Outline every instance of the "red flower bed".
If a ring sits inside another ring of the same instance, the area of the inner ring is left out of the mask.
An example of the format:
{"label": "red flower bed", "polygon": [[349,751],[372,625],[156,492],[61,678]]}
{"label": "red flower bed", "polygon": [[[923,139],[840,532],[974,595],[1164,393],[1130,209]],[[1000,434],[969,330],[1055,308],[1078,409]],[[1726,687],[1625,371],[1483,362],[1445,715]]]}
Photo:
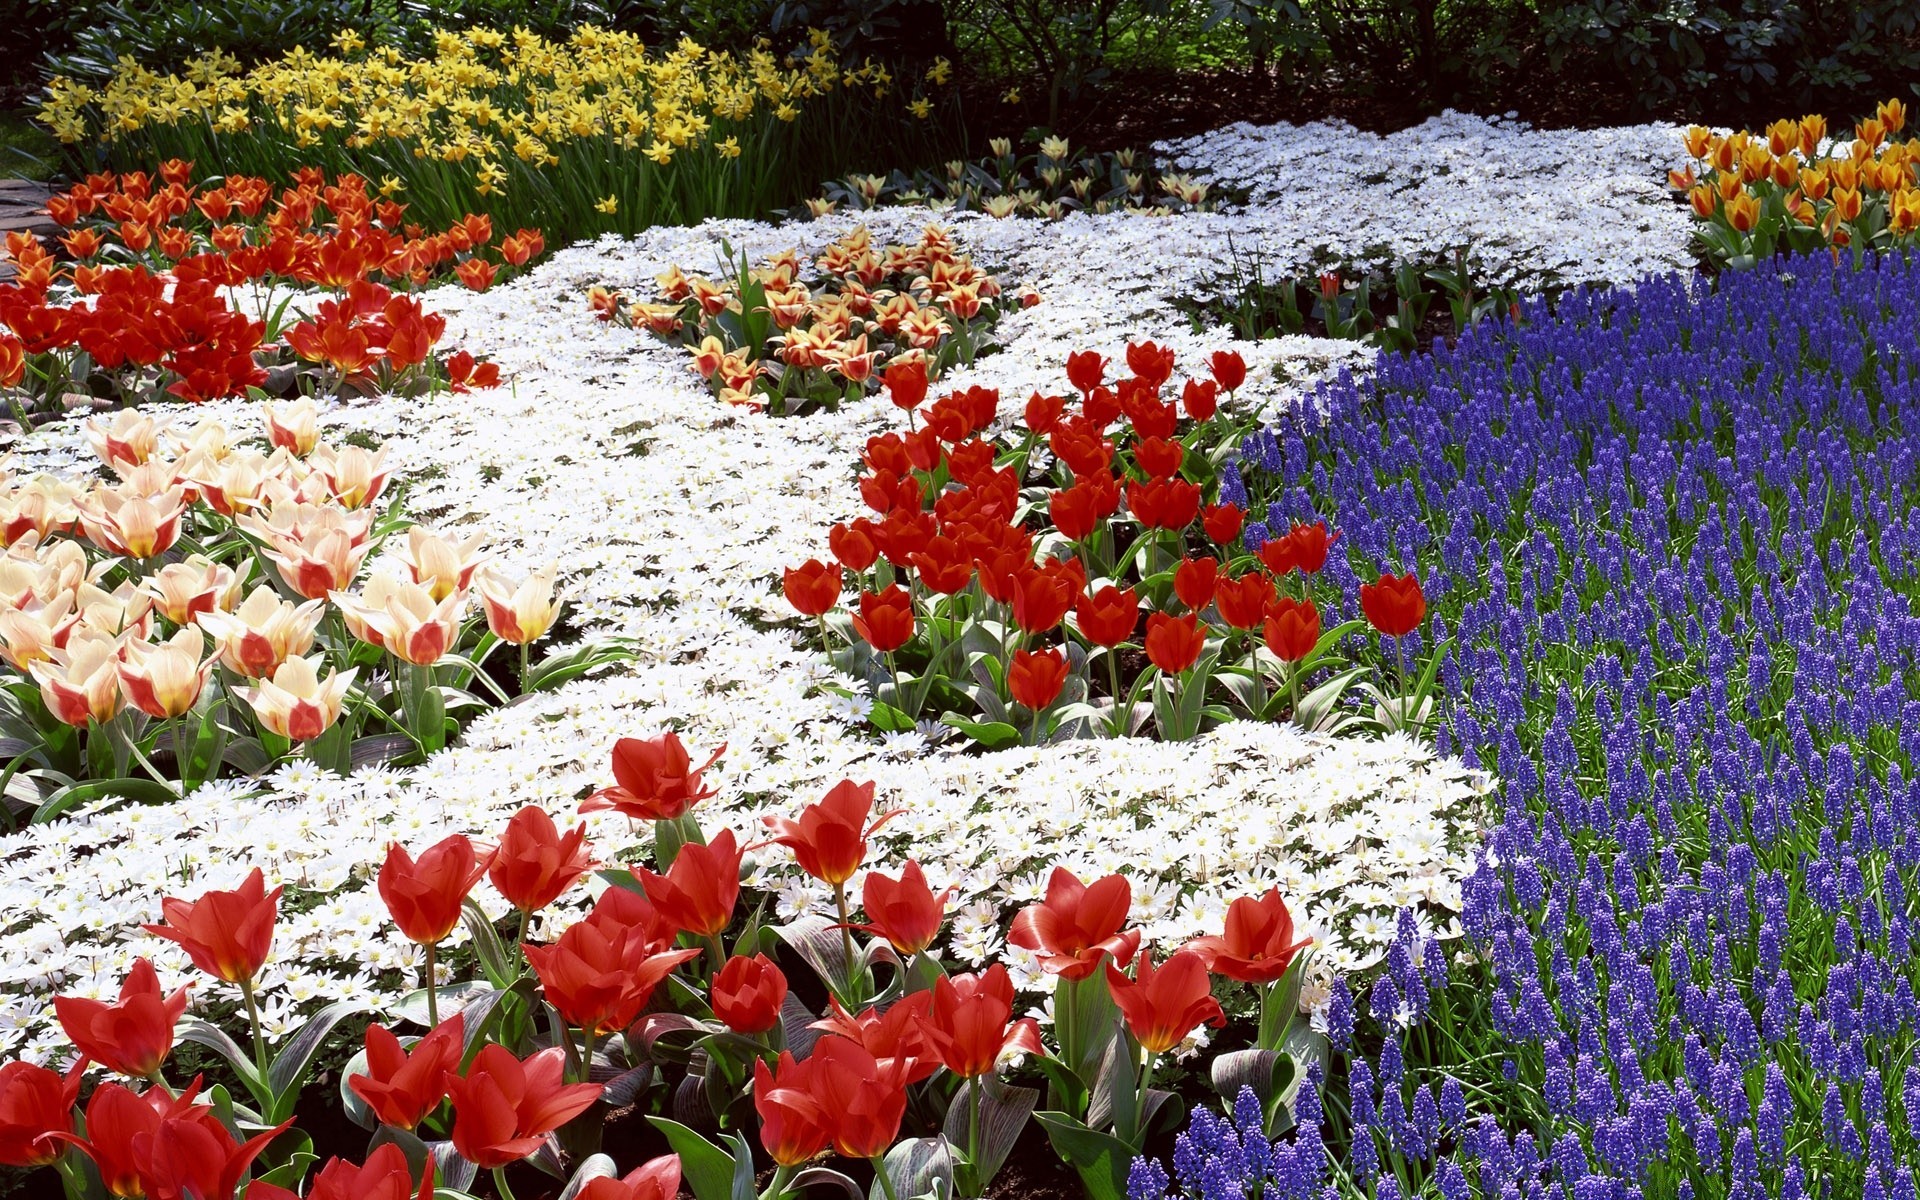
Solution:
{"label": "red flower bed", "polygon": [[[707,838],[690,807],[713,794],[674,733],[617,746],[614,785],[582,806],[655,816],[653,862],[600,869],[609,885],[585,916],[544,945],[527,939],[530,921],[601,868],[583,827],[563,832],[543,808],[522,808],[492,846],[456,834],[418,852],[389,847],[376,887],[397,927],[421,949],[422,991],[402,1002],[420,1036],[369,1022],[339,1091],[349,1116],[374,1134],[363,1163],[330,1159],[304,1187],[307,1200],[431,1197],[435,1183],[466,1193],[490,1170],[496,1197],[512,1200],[508,1168],[527,1162],[594,1200],[671,1200],[683,1178],[697,1200],[737,1200],[734,1179],[756,1180],[760,1200],[795,1200],[822,1182],[865,1193],[844,1171],[872,1171],[884,1195],[981,1196],[1032,1119],[1095,1195],[1123,1194],[1127,1168],[1153,1129],[1178,1120],[1183,1104],[1155,1081],[1155,1068],[1203,1027],[1227,1024],[1215,986],[1253,988],[1261,1014],[1252,1047],[1222,1058],[1219,1087],[1251,1086],[1277,1110],[1298,1064],[1323,1060],[1324,1041],[1294,1019],[1307,947],[1277,890],[1233,902],[1222,932],[1160,955],[1130,926],[1131,885],[1119,874],[1086,883],[1055,867],[1042,899],[1014,916],[1007,941],[1034,954],[1056,981],[1051,1045],[1035,1019],[1021,1016],[1006,965],[953,976],[927,948],[944,924],[948,893],[934,894],[911,858],[895,876],[869,869],[857,902],[848,885],[869,858],[876,788],[846,780],[792,819],[765,817],[772,839],[747,845],[729,829]],[[289,1200],[314,1163],[293,1116],[322,1046],[354,1011],[350,1001],[328,1005],[274,1048],[262,1036],[259,1016],[283,893],[254,869],[234,888],[163,900],[149,933],[180,945],[202,975],[202,994],[236,995],[245,1044],[205,1021],[185,1021],[189,987],[164,993],[151,961],[137,958],[116,999],[56,998],[59,1021],[81,1056],[65,1074],[21,1061],[0,1066],[0,1165],[53,1168],[72,1198],[99,1194],[215,1200]],[[742,883],[742,855],[777,845],[832,892],[837,916],[772,925]],[[641,1163],[597,1153],[608,1112],[629,1106],[646,1115],[676,1153]],[[181,1039],[222,1055],[241,1086],[235,1094],[169,1072]],[[483,876],[506,901],[519,936],[509,942],[469,894]],[[436,950],[461,921],[472,934],[454,981],[435,983]],[[113,1075],[80,1100],[88,1061]]]}
{"label": "red flower bed", "polygon": [[[865,446],[861,496],[872,512],[829,531],[828,555],[785,571],[784,593],[797,612],[818,619],[839,665],[872,686],[874,724],[897,730],[930,713],[986,744],[1136,732],[1151,722],[1164,738],[1191,738],[1209,723],[1241,716],[1292,719],[1329,731],[1362,722],[1397,728],[1426,709],[1378,692],[1373,717],[1336,708],[1342,693],[1364,673],[1334,656],[1342,638],[1367,624],[1357,619],[1323,631],[1314,593],[1338,533],[1313,518],[1250,549],[1242,539],[1245,511],[1220,499],[1220,469],[1244,432],[1220,405],[1246,378],[1246,364],[1232,351],[1213,354],[1206,374],[1174,385],[1174,352],[1147,341],[1127,347],[1127,375],[1108,381],[1108,363],[1093,353],[1070,354],[1065,369],[1076,396],[1032,395],[1025,405],[1021,431],[1001,442],[988,433],[1002,404],[999,393],[979,387],[949,394],[917,411],[925,382],[917,378],[895,395],[912,414],[908,432],[876,435]],[[1418,627],[1424,608],[1412,576],[1362,589],[1361,609],[1379,632],[1398,637]],[[1431,684],[1431,669],[1414,689],[1422,698]]]}
{"label": "red flower bed", "polygon": [[[288,362],[314,363],[279,390],[388,389],[444,383],[458,389],[497,384],[498,369],[463,354],[435,357],[446,323],[406,292],[450,277],[484,290],[504,267],[523,266],[545,248],[538,232],[525,229],[496,241],[488,217],[472,215],[445,231],[430,233],[405,222],[405,204],[368,193],[366,181],[350,174],[329,182],[318,170],[303,171],[293,186],[276,191],[267,181],[238,176],[194,182],[191,164],[171,160],[155,178],[141,172],[94,175],[50,199],[47,211],[68,231],[58,239],[67,261],[30,234],[7,236],[18,277],[0,288],[0,388],[20,389],[16,411],[77,393],[129,402],[168,396],[191,402],[240,395],[269,383],[269,368]],[[286,305],[272,306],[273,288],[313,288],[334,293],[313,315],[284,324]],[[252,287],[257,317],[240,307],[236,289]]]}

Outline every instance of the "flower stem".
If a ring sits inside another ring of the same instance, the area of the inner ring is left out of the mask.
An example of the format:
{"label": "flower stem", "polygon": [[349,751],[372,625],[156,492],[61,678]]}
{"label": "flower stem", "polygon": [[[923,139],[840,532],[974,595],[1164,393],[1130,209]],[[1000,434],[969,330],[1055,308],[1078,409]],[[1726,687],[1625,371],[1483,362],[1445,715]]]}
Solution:
{"label": "flower stem", "polygon": [[[1152,1051],[1143,1049],[1143,1059],[1138,1099],[1134,1109],[1136,1115],[1145,1111],[1151,1086],[1155,1056]],[[1127,1140],[1131,1143],[1140,1142],[1139,1130],[1127,1131]]]}
{"label": "flower stem", "polygon": [[252,979],[248,978],[240,981],[243,997],[251,1028],[255,1065],[263,1082],[267,1072],[267,1059],[266,1046],[258,1010]]}
{"label": "flower stem", "polygon": [[982,1099],[982,1077],[974,1076],[968,1080],[969,1094],[969,1135],[968,1150],[969,1168],[973,1178],[975,1195],[984,1190],[984,1182],[980,1174],[981,1147],[980,1143]]}
{"label": "flower stem", "polygon": [[795,1172],[792,1167],[785,1165],[777,1165],[773,1176],[766,1191],[760,1194],[759,1200],[781,1200],[787,1193],[787,1188]]}
{"label": "flower stem", "polygon": [[857,986],[855,967],[856,953],[849,920],[849,912],[844,881],[834,884],[835,904],[839,922],[847,973],[845,981],[851,1008],[856,1005],[864,989]]}
{"label": "flower stem", "polygon": [[424,962],[423,985],[426,991],[427,1005],[430,1029],[439,1025],[437,1005],[437,983],[435,968],[436,944],[427,942],[424,947]]}
{"label": "flower stem", "polygon": [[496,1166],[493,1170],[493,1176],[499,1200],[515,1200],[514,1195],[506,1180],[505,1168]]}
{"label": "flower stem", "polygon": [[1111,735],[1117,738],[1123,735],[1118,655],[1118,646],[1107,648],[1107,659],[1113,708],[1111,723]]}
{"label": "flower stem", "polygon": [[883,1155],[874,1155],[870,1161],[887,1200],[898,1200],[894,1186],[886,1169]]}

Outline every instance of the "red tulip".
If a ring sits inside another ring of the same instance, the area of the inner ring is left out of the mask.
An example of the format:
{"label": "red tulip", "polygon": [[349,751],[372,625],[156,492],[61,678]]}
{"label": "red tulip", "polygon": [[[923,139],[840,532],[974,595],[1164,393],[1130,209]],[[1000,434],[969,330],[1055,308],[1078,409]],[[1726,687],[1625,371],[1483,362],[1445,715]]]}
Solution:
{"label": "red tulip", "polygon": [[48,1165],[59,1159],[64,1151],[62,1141],[45,1135],[68,1134],[72,1127],[72,1109],[77,1100],[85,1065],[84,1059],[74,1064],[65,1077],[45,1067],[17,1060],[0,1065],[0,1166],[33,1167]]}
{"label": "red tulip", "polygon": [[665,876],[640,867],[634,870],[649,900],[657,907],[661,918],[675,928],[703,937],[717,936],[730,925],[739,890],[739,871],[742,855],[731,830],[724,830],[708,844],[689,843],[681,847]]}
{"label": "red tulip", "polygon": [[1183,445],[1177,440],[1156,437],[1138,440],[1132,448],[1135,462],[1150,478],[1161,479],[1172,477],[1180,470],[1185,454]]}
{"label": "red tulip", "polygon": [[551,817],[540,807],[528,804],[511,818],[501,841],[493,853],[486,873],[491,883],[510,904],[524,913],[537,912],[553,902],[596,864],[585,844],[586,826],[579,826],[562,836]]}
{"label": "red tulip", "polygon": [[1065,412],[1066,400],[1062,396],[1045,395],[1035,392],[1030,396],[1024,412],[1023,423],[1030,432],[1040,435],[1048,434],[1057,426]]}
{"label": "red tulip", "polygon": [[1046,971],[1070,980],[1084,979],[1093,974],[1108,954],[1124,966],[1131,961],[1141,939],[1138,929],[1122,932],[1131,903],[1131,887],[1124,876],[1112,875],[1086,885],[1064,867],[1056,867],[1049,880],[1044,900],[1022,910],[1013,920],[1008,937],[1010,944],[1035,952]]}
{"label": "red tulip", "polygon": [[58,1020],[69,1039],[84,1056],[115,1072],[140,1079],[155,1074],[172,1049],[175,1025],[188,1006],[187,986],[164,996],[151,960],[143,957],[136,960],[120,990],[118,1001],[111,1004],[79,997],[57,996],[53,1002]]}
{"label": "red tulip", "polygon": [[835,525],[828,532],[829,549],[836,561],[849,570],[861,572],[872,566],[879,554],[877,545],[870,534],[871,522],[863,517],[852,523]]}
{"label": "red tulip", "polygon": [[1409,573],[1402,576],[1382,575],[1375,583],[1361,586],[1359,590],[1362,610],[1368,621],[1381,633],[1390,636],[1402,636],[1416,629],[1424,619],[1426,607],[1423,591],[1415,576]]}
{"label": "red tulip", "polygon": [[478,856],[468,836],[456,833],[428,848],[415,861],[399,843],[392,843],[377,879],[377,890],[403,936],[420,945],[434,945],[446,938],[460,919],[464,901],[479,878],[486,872],[487,863]]}
{"label": "red tulip", "polygon": [[952,893],[951,887],[936,897],[932,892],[918,863],[910,858],[905,864],[897,881],[877,871],[867,872],[862,883],[862,905],[869,923],[858,928],[882,937],[903,956],[923,952],[937,937],[943,921],[945,904]]}
{"label": "red tulip", "polygon": [[1067,660],[1058,650],[1049,648],[1036,652],[1021,650],[1015,651],[1007,671],[1007,684],[1010,696],[1017,703],[1037,713],[1050,706],[1061,694],[1069,672]]}
{"label": "red tulip", "polygon": [[624,738],[616,742],[612,755],[612,770],[616,780],[615,786],[592,793],[581,805],[581,812],[612,810],[636,820],[675,820],[687,813],[695,803],[711,798],[717,791],[703,785],[701,777],[727,749],[724,744],[714,750],[703,764],[694,768],[690,756],[677,734],[671,731],[648,739]]}
{"label": "red tulip", "polygon": [[1048,498],[1048,514],[1052,522],[1062,535],[1072,541],[1082,541],[1098,527],[1102,518],[1107,514],[1103,510],[1103,498],[1098,488],[1078,483],[1070,487],[1053,491]]}
{"label": "red tulip", "polygon": [[213,890],[192,902],[169,897],[162,901],[163,925],[143,925],[147,932],[182,945],[198,968],[217,978],[234,983],[248,982],[260,971],[270,951],[281,888],[265,891],[261,869],[253,868],[235,891]]}
{"label": "red tulip", "polygon": [[193,1105],[162,1117],[148,1140],[133,1142],[136,1153],[146,1160],[141,1175],[146,1194],[151,1197],[206,1197],[220,1200],[237,1194],[241,1179],[268,1144],[293,1124],[291,1119],[239,1143],[207,1105]]}
{"label": "red tulip", "polygon": [[885,1153],[896,1140],[906,1104],[906,1068],[896,1060],[884,1065],[858,1044],[842,1037],[827,1037],[818,1042],[809,1060],[813,1068],[808,1090],[820,1112],[823,1123],[830,1125],[835,1151],[849,1158],[870,1159]]}
{"label": "red tulip", "polygon": [[859,598],[859,614],[852,619],[856,632],[877,651],[884,653],[893,651],[906,644],[915,634],[915,614],[911,596],[905,588],[896,583],[879,593],[862,593]]}
{"label": "red tulip", "polygon": [[1291,537],[1281,536],[1266,539],[1259,547],[1257,555],[1264,566],[1277,577],[1284,576],[1298,565],[1295,558],[1295,546]]}
{"label": "red tulip", "polygon": [[1231,627],[1237,629],[1251,629],[1263,623],[1268,607],[1275,601],[1275,588],[1272,579],[1262,573],[1250,572],[1236,580],[1221,580],[1216,587],[1215,600],[1222,620]]}
{"label": "red tulip", "polygon": [[770,1068],[764,1059],[754,1061],[754,1105],[760,1120],[760,1135],[763,1147],[778,1166],[797,1167],[816,1156],[832,1142],[825,1115],[812,1097],[810,1089],[815,1060],[797,1063],[790,1052],[782,1050],[774,1067]]}
{"label": "red tulip", "polygon": [[1068,353],[1066,361],[1066,370],[1070,383],[1085,396],[1101,385],[1105,376],[1106,360],[1092,351]]}
{"label": "red tulip", "polygon": [[1323,521],[1317,521],[1312,524],[1294,524],[1285,538],[1291,545],[1292,564],[1304,573],[1311,574],[1323,569],[1331,546],[1338,540],[1339,535],[1337,531],[1330,532]]}
{"label": "red tulip", "polygon": [[1220,388],[1230,392],[1236,391],[1245,381],[1247,374],[1247,365],[1239,353],[1231,350],[1215,351],[1209,359],[1212,376]]}
{"label": "red tulip", "polygon": [[1217,396],[1219,384],[1212,380],[1189,380],[1183,387],[1182,404],[1190,418],[1197,422],[1207,422],[1217,410],[1218,401]]}
{"label": "red tulip", "polygon": [[[64,1108],[48,1139],[37,1144],[43,1153],[59,1142],[71,1143],[93,1161],[110,1197],[146,1196],[151,1173],[152,1142],[163,1119],[183,1113],[192,1106],[198,1092],[198,1081],[177,1097],[169,1097],[163,1089],[151,1088],[139,1095],[116,1083],[104,1083],[95,1088],[85,1107],[85,1137],[70,1133],[71,1121]],[[69,1084],[77,1093],[80,1072],[78,1064],[69,1077]],[[35,1160],[50,1163],[57,1155]]]}
{"label": "red tulip", "polygon": [[[363,1165],[358,1166],[337,1157],[330,1159],[314,1178],[307,1191],[306,1200],[433,1200],[435,1193],[433,1156],[426,1156],[423,1166],[423,1177],[416,1191],[413,1175],[405,1154],[398,1144],[388,1142],[370,1152]],[[261,1200],[258,1186],[247,1191],[247,1200]]]}
{"label": "red tulip", "polygon": [[1186,607],[1195,612],[1201,611],[1211,603],[1216,592],[1219,563],[1213,557],[1185,558],[1175,569],[1173,583],[1175,594]]}
{"label": "red tulip", "polygon": [[1000,1058],[1014,1051],[1036,1056],[1042,1053],[1037,1022],[1030,1018],[1012,1021],[1014,991],[1005,965],[995,964],[982,973],[936,980],[926,1031],[929,1043],[943,1065],[957,1077],[970,1078],[994,1073]]}
{"label": "red tulip", "polygon": [[891,403],[904,410],[914,410],[925,400],[929,386],[929,377],[925,360],[914,358],[889,365],[882,374],[882,381],[888,393]]}
{"label": "red tulip", "polygon": [[1131,481],[1125,486],[1129,513],[1145,528],[1178,530],[1186,528],[1198,516],[1201,496],[1199,487],[1182,479],[1172,478],[1145,482]]}
{"label": "red tulip", "polygon": [[835,999],[829,998],[829,1016],[812,1023],[811,1028],[858,1045],[888,1070],[900,1068],[908,1084],[920,1082],[939,1070],[940,1064],[926,1037],[927,1017],[932,998],[931,991],[910,992],[883,1011],[872,1005],[850,1015]]}
{"label": "red tulip", "polygon": [[678,1155],[667,1155],[652,1160],[620,1178],[600,1177],[588,1181],[578,1194],[577,1200],[677,1200],[682,1176],[682,1164]]}
{"label": "red tulip", "polygon": [[788,568],[783,573],[783,592],[789,604],[803,616],[817,617],[833,610],[838,603],[844,580],[844,571],[839,567],[830,567],[816,559],[810,559],[799,568]]}
{"label": "red tulip", "polygon": [[711,989],[711,1006],[716,1017],[735,1033],[755,1035],[773,1028],[779,1024],[788,986],[785,976],[766,955],[757,954],[750,958],[738,956],[730,958],[714,978]]}
{"label": "red tulip", "polygon": [[1118,646],[1131,637],[1139,618],[1138,600],[1134,589],[1121,590],[1111,585],[1101,587],[1098,593],[1082,598],[1075,610],[1076,623],[1081,634],[1095,644],[1110,648]]}
{"label": "red tulip", "polygon": [[1018,576],[1014,582],[1012,609],[1015,624],[1025,633],[1044,633],[1058,625],[1077,599],[1076,590],[1071,580],[1059,571],[1033,570]]}
{"label": "red tulip", "polygon": [[452,1141],[458,1154],[484,1169],[503,1167],[538,1152],[547,1135],[591,1107],[602,1094],[599,1084],[564,1084],[565,1052],[557,1047],[540,1050],[523,1062],[502,1046],[491,1043],[480,1050],[464,1076],[448,1079],[455,1110]]}
{"label": "red tulip", "polygon": [[944,595],[952,595],[964,590],[973,579],[975,567],[972,557],[964,547],[950,537],[940,536],[930,540],[925,550],[912,553],[909,557],[923,585],[931,591]]}
{"label": "red tulip", "polygon": [[1308,656],[1318,643],[1321,633],[1320,617],[1317,609],[1310,600],[1299,601],[1289,597],[1280,597],[1268,609],[1263,629],[1266,645],[1275,656],[1286,662],[1298,662]]}
{"label": "red tulip", "polygon": [[570,926],[555,944],[522,946],[527,960],[540,980],[547,1000],[568,1024],[599,1037],[627,1028],[634,1022],[655,991],[679,964],[700,954],[699,949],[661,950],[648,925],[623,925],[589,919]]}
{"label": "red tulip", "polygon": [[1181,949],[1157,969],[1152,965],[1150,953],[1141,955],[1135,965],[1136,977],[1130,979],[1112,964],[1107,967],[1109,989],[1135,1039],[1150,1053],[1162,1053],[1174,1049],[1202,1022],[1224,1027],[1226,1015],[1212,994],[1207,969],[1199,953]]}
{"label": "red tulip", "polygon": [[1256,984],[1272,982],[1285,974],[1301,951],[1313,943],[1311,936],[1295,940],[1293,918],[1276,887],[1259,897],[1239,897],[1229,905],[1223,934],[1195,939],[1185,948],[1199,955],[1209,971],[1242,982]]}
{"label": "red tulip", "polygon": [[370,1024],[365,1033],[366,1073],[348,1076],[348,1085],[372,1110],[382,1124],[411,1131],[447,1096],[449,1077],[458,1070],[464,1051],[464,1019],[458,1012],[437,1025],[407,1051],[392,1032],[379,1024]]}
{"label": "red tulip", "polygon": [[1162,347],[1149,340],[1138,344],[1128,344],[1126,348],[1126,362],[1134,375],[1156,388],[1163,384],[1171,377],[1175,355],[1172,347]]}
{"label": "red tulip", "polygon": [[1170,675],[1178,674],[1192,667],[1204,649],[1207,635],[1194,614],[1177,617],[1155,612],[1148,618],[1144,647],[1148,660],[1163,672]]}
{"label": "red tulip", "polygon": [[1221,546],[1228,546],[1239,538],[1244,522],[1245,511],[1233,504],[1221,504],[1206,507],[1202,512],[1202,525],[1209,539]]}
{"label": "red tulip", "polygon": [[898,811],[888,811],[868,825],[875,794],[875,785],[871,782],[856,785],[848,779],[834,786],[820,802],[805,806],[798,821],[767,816],[762,821],[777,833],[772,840],[791,849],[800,867],[813,877],[837,888],[856,873],[867,852],[867,838]]}

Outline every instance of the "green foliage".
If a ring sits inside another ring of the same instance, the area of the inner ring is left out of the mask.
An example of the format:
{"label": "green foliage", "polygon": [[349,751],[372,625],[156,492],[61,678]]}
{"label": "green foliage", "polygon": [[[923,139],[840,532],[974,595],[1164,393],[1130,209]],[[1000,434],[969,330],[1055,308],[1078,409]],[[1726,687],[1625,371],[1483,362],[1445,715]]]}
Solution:
{"label": "green foliage", "polygon": [[1429,106],[1502,104],[1546,81],[1558,87],[1602,91],[1626,115],[1698,116],[1768,103],[1812,107],[1841,98],[1894,94],[1920,71],[1920,9],[1907,0],[1710,0],[1677,4],[1659,0],[1452,0],[1387,0],[1362,6],[1338,0],[1215,0],[1215,23],[1241,29],[1254,70],[1294,80],[1336,72],[1346,84],[1387,96],[1415,87]]}

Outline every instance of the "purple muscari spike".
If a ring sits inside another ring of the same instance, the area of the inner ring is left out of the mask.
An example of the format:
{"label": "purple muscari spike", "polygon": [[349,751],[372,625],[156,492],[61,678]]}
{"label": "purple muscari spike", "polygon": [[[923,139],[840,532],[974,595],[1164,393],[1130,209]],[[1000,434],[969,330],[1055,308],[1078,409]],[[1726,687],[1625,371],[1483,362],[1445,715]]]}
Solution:
{"label": "purple muscari spike", "polygon": [[1778,1162],[1785,1150],[1787,1125],[1794,1118],[1794,1103],[1783,1069],[1776,1062],[1768,1064],[1761,1096],[1758,1102],[1754,1119],[1758,1138],[1758,1148],[1769,1162]]}
{"label": "purple muscari spike", "polygon": [[1448,1127],[1457,1129],[1465,1122],[1467,1113],[1465,1094],[1458,1079],[1450,1075],[1439,1086],[1439,1100],[1438,1104],[1440,1115]]}
{"label": "purple muscari spike", "polygon": [[1171,1183],[1165,1169],[1155,1160],[1142,1157],[1134,1160],[1129,1171],[1127,1185],[1127,1200],[1164,1200]]}
{"label": "purple muscari spike", "polygon": [[1431,1091],[1423,1088],[1415,1092],[1411,1113],[1411,1123],[1413,1132],[1418,1141],[1419,1153],[1415,1156],[1422,1161],[1431,1157],[1438,1142],[1441,1130],[1442,1118]]}
{"label": "purple muscari spike", "polygon": [[1859,1159],[1863,1153],[1863,1148],[1858,1131],[1849,1115],[1837,1084],[1829,1083],[1825,1095],[1822,1113],[1823,1127],[1828,1145],[1850,1159]]}
{"label": "purple muscari spike", "polygon": [[1328,1008],[1327,1021],[1329,1042],[1335,1050],[1344,1052],[1351,1044],[1354,1028],[1354,1011],[1352,997],[1347,987],[1345,979],[1341,977],[1333,986]]}
{"label": "purple muscari spike", "polygon": [[[1353,1031],[1353,989],[1367,988],[1384,1031],[1423,1013],[1447,981],[1437,942],[1397,938],[1384,967],[1341,984],[1328,1007],[1329,1042],[1365,1071],[1367,1119],[1352,1154],[1373,1176],[1381,1132],[1398,1147],[1424,1139],[1424,1098],[1447,1129],[1422,1193],[1452,1200],[1456,1167],[1476,1197],[1528,1200],[1808,1200],[1856,1200],[1873,1170],[1888,1200],[1908,1200],[1920,1150],[1878,1127],[1916,1119],[1920,1082],[1905,1075],[1920,1017],[1920,918],[1909,911],[1920,865],[1920,733],[1920,701],[1907,697],[1920,653],[1920,490],[1920,264],[1895,255],[1839,264],[1818,256],[1704,280],[1664,279],[1528,302],[1523,322],[1483,321],[1431,356],[1384,356],[1369,375],[1343,373],[1241,445],[1236,471],[1252,517],[1337,511],[1344,543],[1323,580],[1328,621],[1352,613],[1359,574],[1383,567],[1418,569],[1432,612],[1419,644],[1451,636],[1436,742],[1495,773],[1483,859],[1461,888],[1462,950],[1453,980],[1488,997],[1474,1051],[1544,1101],[1538,1131],[1509,1144],[1486,1123],[1460,1124],[1437,1071]],[[1274,1163],[1320,1155],[1271,1195],[1321,1196],[1325,1149],[1305,1127]],[[1400,1077],[1389,1105],[1373,1098],[1374,1081]],[[1584,1158],[1565,1172],[1558,1157],[1571,1136]],[[1382,665],[1371,644],[1357,651],[1363,667]]]}

